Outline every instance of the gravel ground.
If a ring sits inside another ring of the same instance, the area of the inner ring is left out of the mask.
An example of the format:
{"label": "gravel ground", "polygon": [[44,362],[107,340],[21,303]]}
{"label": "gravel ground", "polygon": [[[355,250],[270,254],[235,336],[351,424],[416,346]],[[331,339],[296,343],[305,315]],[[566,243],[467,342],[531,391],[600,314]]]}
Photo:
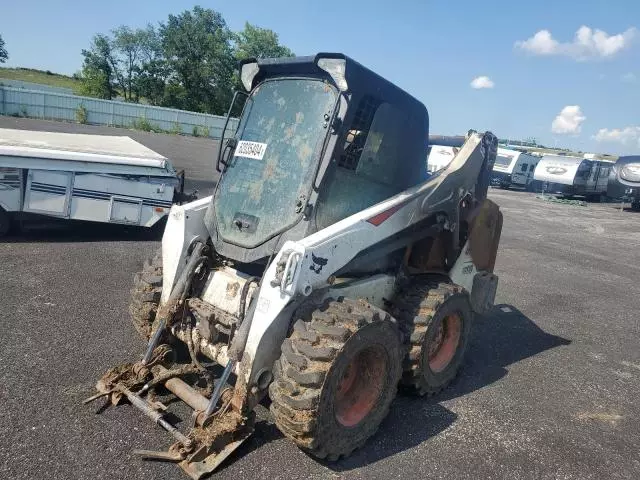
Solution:
{"label": "gravel ground", "polygon": [[[361,451],[334,465],[317,462],[297,449],[276,430],[267,411],[260,407],[257,431],[212,478],[428,478],[569,479],[640,478],[640,405],[640,330],[637,312],[640,308],[640,213],[621,212],[609,204],[594,204],[584,207],[549,203],[523,192],[492,191],[490,195],[501,206],[505,219],[496,272],[500,277],[497,306],[491,314],[477,319],[464,368],[452,388],[431,400],[399,395],[381,429]],[[0,403],[2,407],[0,477],[16,479],[150,479],[187,478],[173,464],[145,463],[130,453],[133,448],[162,449],[169,445],[169,437],[130,407],[109,408],[98,415],[99,405],[81,406],[81,400],[92,394],[94,381],[111,365],[138,358],[144,349],[128,319],[127,304],[133,275],[159,243],[159,238],[114,228],[95,228],[88,232],[70,230],[34,232],[0,242],[0,304],[5,312],[0,325]],[[204,166],[211,152],[204,146],[200,157],[192,154],[205,139],[140,140],[163,154],[161,145],[187,141],[183,158]]]}

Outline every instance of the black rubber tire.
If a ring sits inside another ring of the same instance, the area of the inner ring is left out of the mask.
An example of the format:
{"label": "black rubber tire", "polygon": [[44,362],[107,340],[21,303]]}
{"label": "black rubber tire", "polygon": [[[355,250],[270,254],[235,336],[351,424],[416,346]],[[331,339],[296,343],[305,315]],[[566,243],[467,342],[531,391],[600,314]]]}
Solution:
{"label": "black rubber tire", "polygon": [[[293,333],[283,342],[281,358],[274,365],[274,380],[270,386],[271,410],[277,426],[283,434],[294,441],[300,448],[314,456],[334,461],[360,447],[376,432],[385,417],[396,394],[401,372],[403,349],[396,323],[389,314],[361,300],[339,299],[328,301],[322,306],[294,324]],[[351,426],[346,426],[338,420],[336,394],[351,362],[373,348],[382,359],[383,351],[387,358],[378,366],[386,371],[376,392],[377,398],[364,412],[364,417]]]}
{"label": "black rubber tire", "polygon": [[132,322],[136,330],[144,340],[149,340],[152,331],[152,327],[159,304],[162,291],[162,260],[161,249],[159,249],[153,257],[145,262],[142,271],[134,275],[134,285],[131,291],[131,302],[129,308]]}
{"label": "black rubber tire", "polygon": [[[473,315],[467,294],[462,287],[441,281],[412,279],[411,284],[399,292],[394,302],[393,313],[405,338],[406,355],[403,364],[402,386],[411,391],[420,395],[435,395],[447,387],[456,376],[463,361],[469,338]],[[443,319],[452,314],[457,314],[461,320],[460,334],[455,353],[444,369],[436,372],[430,368],[427,347],[437,334]]]}
{"label": "black rubber tire", "polygon": [[7,234],[10,230],[12,224],[10,215],[1,207],[0,208],[0,237],[2,237]]}

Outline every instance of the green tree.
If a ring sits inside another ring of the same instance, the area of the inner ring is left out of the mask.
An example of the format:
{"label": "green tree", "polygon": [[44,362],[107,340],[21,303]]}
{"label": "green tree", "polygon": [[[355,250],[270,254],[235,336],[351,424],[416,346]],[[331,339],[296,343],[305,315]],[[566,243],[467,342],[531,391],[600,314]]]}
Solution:
{"label": "green tree", "polygon": [[136,102],[141,97],[145,98],[151,105],[160,105],[163,99],[167,81],[170,73],[166,63],[161,59],[144,62],[141,66],[135,69],[135,77],[133,82],[133,86]]}
{"label": "green tree", "polygon": [[233,36],[220,13],[197,6],[191,11],[185,11],[178,15],[170,15],[166,23],[160,25],[159,31],[165,59],[171,72],[171,82],[170,95],[166,96],[165,101],[180,102],[180,105],[172,105],[183,109],[219,114],[224,113],[230,100],[233,86],[233,73],[235,64],[231,41]]}
{"label": "green tree", "polygon": [[79,92],[81,95],[99,98],[109,100],[113,98],[114,94],[111,84],[107,75],[104,71],[89,67],[84,67],[81,74],[81,82]]}
{"label": "green tree", "polygon": [[5,47],[5,43],[1,35],[0,36],[0,63],[5,63],[8,58],[8,53]]}
{"label": "green tree", "polygon": [[171,73],[170,69],[164,58],[161,39],[157,31],[153,26],[149,25],[146,29],[140,33],[141,49],[140,53],[142,58],[140,65],[135,68],[134,88],[137,96],[143,97],[153,105],[160,105],[163,100],[167,82]]}
{"label": "green tree", "polygon": [[93,37],[89,50],[83,49],[82,54],[84,58],[81,76],[81,85],[80,89],[83,94],[105,99],[112,99],[115,95],[115,60],[110,39],[104,35],[98,34]]}
{"label": "green tree", "polygon": [[[161,55],[161,47],[158,35],[154,27],[150,25],[143,29],[134,29],[123,25],[113,30],[112,48],[115,55],[115,67],[123,95],[126,100],[139,100],[140,93],[136,87],[141,86],[148,89],[149,81],[157,82],[156,76],[159,72],[158,59]],[[145,79],[140,85],[137,80],[138,75],[144,75]],[[145,72],[148,68],[151,72]]]}
{"label": "green tree", "polygon": [[245,22],[244,30],[235,34],[235,55],[238,60],[242,60],[248,58],[266,58],[291,57],[295,54],[288,48],[280,44],[278,36],[273,30],[258,27]]}
{"label": "green tree", "polygon": [[120,88],[125,100],[132,100],[133,96],[134,82],[134,77],[141,64],[143,43],[142,37],[144,34],[144,30],[135,30],[123,25],[112,31],[113,36],[112,45],[115,61],[114,70],[118,79]]}

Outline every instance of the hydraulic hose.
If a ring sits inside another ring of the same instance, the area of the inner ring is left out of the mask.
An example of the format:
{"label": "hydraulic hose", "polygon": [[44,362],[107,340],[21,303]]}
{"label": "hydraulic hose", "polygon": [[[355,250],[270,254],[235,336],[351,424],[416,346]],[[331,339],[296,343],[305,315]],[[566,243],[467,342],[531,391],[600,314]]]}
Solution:
{"label": "hydraulic hose", "polygon": [[195,271],[201,262],[207,258],[201,255],[205,245],[201,242],[196,242],[188,262],[186,266],[171,292],[168,300],[158,311],[157,316],[159,320],[155,330],[150,338],[146,352],[141,362],[146,365],[151,359],[154,350],[159,342],[163,332],[167,326],[171,326],[168,318],[173,310],[177,305],[185,296],[191,284]]}

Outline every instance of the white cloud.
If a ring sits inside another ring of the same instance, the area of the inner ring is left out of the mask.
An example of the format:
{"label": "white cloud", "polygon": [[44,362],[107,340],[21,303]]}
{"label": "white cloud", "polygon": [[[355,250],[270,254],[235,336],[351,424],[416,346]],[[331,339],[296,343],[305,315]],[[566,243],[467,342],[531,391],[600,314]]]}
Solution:
{"label": "white cloud", "polygon": [[627,145],[636,141],[638,146],[640,149],[640,126],[629,126],[621,129],[611,129],[603,128],[599,130],[593,138],[599,142],[613,142]]}
{"label": "white cloud", "polygon": [[621,79],[623,82],[632,83],[636,81],[637,79],[636,75],[633,73],[630,72],[623,75],[622,75]]}
{"label": "white cloud", "polygon": [[477,89],[490,89],[494,87],[494,83],[489,77],[485,76],[481,76],[474,78],[470,84],[472,88]]}
{"label": "white cloud", "polygon": [[541,30],[529,39],[515,42],[516,48],[535,55],[552,55],[567,56],[579,60],[584,60],[592,58],[605,58],[610,57],[629,47],[638,30],[633,27],[621,33],[614,35],[610,35],[602,30],[581,26],[575,34],[573,41],[563,43],[555,40],[549,30]]}
{"label": "white cloud", "polygon": [[565,106],[552,122],[552,132],[558,134],[579,134],[581,131],[581,127],[586,118],[582,112],[580,106],[576,105],[572,105],[568,106]]}

